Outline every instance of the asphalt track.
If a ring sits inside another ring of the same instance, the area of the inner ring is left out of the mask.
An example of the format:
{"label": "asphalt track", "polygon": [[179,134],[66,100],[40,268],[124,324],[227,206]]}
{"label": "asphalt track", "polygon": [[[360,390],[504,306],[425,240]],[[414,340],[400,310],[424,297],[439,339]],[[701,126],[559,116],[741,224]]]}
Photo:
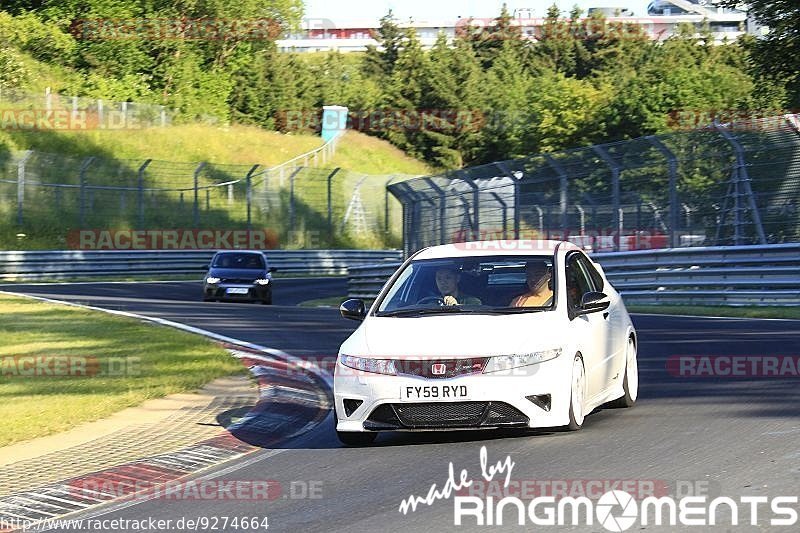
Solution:
{"label": "asphalt track", "polygon": [[[646,487],[651,483],[681,497],[689,489],[697,495],[738,497],[745,496],[797,496],[800,485],[800,394],[798,378],[676,378],[665,370],[668,357],[678,355],[798,355],[800,321],[783,321],[669,317],[638,315],[633,318],[639,334],[640,398],[634,409],[604,409],[589,416],[581,432],[460,432],[382,435],[373,448],[343,449],[335,438],[331,416],[313,431],[205,476],[223,480],[277,480],[284,489],[280,498],[270,501],[226,500],[149,501],[118,509],[106,509],[89,513],[103,519],[160,519],[242,517],[269,517],[270,531],[345,531],[352,532],[475,529],[475,519],[468,519],[462,528],[454,528],[452,497],[426,505],[404,515],[398,511],[401,501],[411,495],[425,496],[434,482],[440,488],[447,479],[449,462],[478,483],[481,478],[480,449],[485,445],[490,465],[509,457],[514,461],[512,481],[535,480],[545,483],[605,482],[609,488],[622,479]],[[275,306],[198,302],[198,285],[189,283],[2,286],[3,289],[124,310],[174,320],[305,357],[332,356],[356,324],[340,318],[335,310],[291,307],[301,300],[342,294],[343,279],[309,279],[283,280],[275,293]],[[797,531],[797,527],[769,527],[769,508],[762,505],[760,526],[749,525],[749,510],[740,509],[740,526],[731,527],[727,512],[721,513],[719,531]],[[632,529],[705,531],[709,527],[643,527],[637,523]],[[562,527],[557,530],[606,531],[596,520],[593,526]]]}

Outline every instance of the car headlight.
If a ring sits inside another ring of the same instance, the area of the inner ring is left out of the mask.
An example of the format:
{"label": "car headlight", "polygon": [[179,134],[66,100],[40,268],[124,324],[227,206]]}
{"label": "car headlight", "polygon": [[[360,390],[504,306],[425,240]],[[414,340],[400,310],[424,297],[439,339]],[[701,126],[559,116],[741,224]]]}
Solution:
{"label": "car headlight", "polygon": [[220,278],[214,277],[210,277],[206,278],[206,283],[211,284],[218,284],[221,280]]}
{"label": "car headlight", "polygon": [[526,354],[508,355],[491,357],[484,370],[484,373],[506,371],[515,368],[532,365],[551,360],[560,356],[562,352],[561,348],[539,351]]}
{"label": "car headlight", "polygon": [[340,363],[347,367],[366,372],[381,374],[396,375],[397,373],[394,361],[383,359],[375,359],[359,357],[341,354],[339,358]]}
{"label": "car headlight", "polygon": [[270,281],[269,279],[257,279],[256,281],[255,279],[255,284],[260,285],[267,285],[271,282]]}

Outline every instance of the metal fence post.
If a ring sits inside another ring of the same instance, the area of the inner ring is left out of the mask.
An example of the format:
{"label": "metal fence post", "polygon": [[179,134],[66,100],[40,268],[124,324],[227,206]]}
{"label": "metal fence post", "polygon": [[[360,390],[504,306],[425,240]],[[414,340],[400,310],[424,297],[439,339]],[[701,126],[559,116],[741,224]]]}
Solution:
{"label": "metal fence post", "polygon": [[425,182],[429,184],[432,189],[436,192],[439,198],[439,244],[446,244],[445,235],[446,231],[445,227],[446,211],[446,203],[445,192],[429,177],[425,178]]}
{"label": "metal fence post", "polygon": [[341,169],[336,167],[327,177],[327,219],[329,235],[332,236],[333,234],[333,225],[332,194],[332,181],[334,177]]}
{"label": "metal fence post", "polygon": [[289,215],[289,228],[293,229],[295,221],[295,178],[298,173],[303,170],[304,167],[301,166],[296,168],[294,172],[292,172],[289,179],[290,181],[290,192]]}
{"label": "metal fence post", "polygon": [[559,202],[561,223],[562,237],[565,241],[568,237],[568,176],[561,164],[549,155],[545,154],[544,157],[547,162],[556,172],[559,176],[560,180],[560,191]]}
{"label": "metal fence post", "polygon": [[480,235],[480,190],[478,185],[470,178],[466,176],[461,176],[461,179],[467,183],[473,190],[473,216],[474,220],[473,235],[473,239],[477,241],[481,240]]}
{"label": "metal fence post", "polygon": [[614,250],[619,252],[622,239],[623,225],[623,219],[621,210],[620,187],[620,167],[608,154],[600,145],[594,145],[591,149],[608,165],[612,172],[612,194],[613,216],[614,231],[617,231],[617,237],[614,241]]}
{"label": "metal fence post", "polygon": [[24,154],[18,163],[17,172],[17,224],[22,226],[24,221],[24,203],[25,189],[26,167],[27,162],[33,154],[32,150],[24,151]]}
{"label": "metal fence post", "polygon": [[507,232],[507,203],[496,193],[492,191],[492,195],[501,206],[502,216],[502,226],[503,238],[505,241],[508,237]]}
{"label": "metal fence post", "polygon": [[198,228],[199,226],[199,176],[206,163],[202,161],[196,168],[193,174],[193,190],[194,194],[193,209],[193,227]]}
{"label": "metal fence post", "polygon": [[[737,246],[741,244],[743,223],[741,215],[745,208],[741,207],[740,196],[746,196],[760,245],[768,244],[759,212],[746,168],[747,163],[744,154],[744,148],[730,132],[718,122],[714,122],[714,127],[734,149],[736,157],[733,180],[734,192],[734,205],[735,235],[734,242]],[[743,194],[740,190],[740,186],[744,189]],[[726,217],[724,212],[721,217]]]}
{"label": "metal fence post", "polygon": [[86,172],[89,166],[91,165],[95,158],[93,157],[87,157],[81,164],[79,172],[79,181],[80,185],[79,194],[80,199],[79,214],[79,225],[82,230],[85,226],[86,210]]}
{"label": "metal fence post", "polygon": [[137,208],[138,206],[138,219],[139,229],[144,229],[145,225],[145,209],[144,186],[144,176],[146,169],[152,161],[152,159],[147,159],[139,168],[137,173],[138,179],[137,187],[138,191]]}
{"label": "metal fence post", "polygon": [[522,172],[512,173],[504,162],[495,162],[494,164],[508,177],[512,180],[514,187],[514,239],[517,240],[520,238],[520,227],[521,223],[520,208],[520,195],[521,191],[520,182],[524,175]]}
{"label": "metal fence post", "polygon": [[679,224],[679,204],[677,187],[678,171],[678,161],[676,156],[655,136],[647,136],[646,139],[664,155],[668,162],[669,184],[669,200],[670,204],[669,213],[669,240],[671,249],[679,246],[678,237],[676,231]]}
{"label": "metal fence post", "polygon": [[252,224],[251,225],[252,219],[251,215],[252,207],[252,177],[255,172],[258,169],[259,165],[254,165],[248,172],[245,179],[246,183],[246,206],[247,228],[250,232]]}
{"label": "metal fence post", "polygon": [[385,234],[388,235],[390,234],[390,230],[389,225],[390,225],[389,196],[389,186],[395,178],[393,175],[389,180],[386,181],[384,191],[384,216]]}

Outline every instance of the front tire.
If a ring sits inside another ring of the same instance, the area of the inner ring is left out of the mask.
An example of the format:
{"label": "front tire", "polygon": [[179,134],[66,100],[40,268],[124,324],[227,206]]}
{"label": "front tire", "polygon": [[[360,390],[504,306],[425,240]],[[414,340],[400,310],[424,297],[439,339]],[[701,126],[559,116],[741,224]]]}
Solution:
{"label": "front tire", "polygon": [[638,390],[639,380],[638,373],[637,350],[634,338],[629,337],[626,351],[626,366],[623,387],[624,392],[623,396],[619,398],[611,404],[615,407],[628,408],[633,407],[638,397]]}
{"label": "front tire", "polygon": [[585,416],[586,377],[582,359],[579,355],[574,358],[572,370],[569,418],[569,423],[566,428],[571,431],[576,431],[581,429],[583,425]]}

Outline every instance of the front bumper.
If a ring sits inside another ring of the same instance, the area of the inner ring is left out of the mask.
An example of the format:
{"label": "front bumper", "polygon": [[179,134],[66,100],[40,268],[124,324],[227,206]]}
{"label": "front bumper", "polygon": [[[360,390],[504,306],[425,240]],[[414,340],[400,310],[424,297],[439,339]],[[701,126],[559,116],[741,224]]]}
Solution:
{"label": "front bumper", "polygon": [[[272,290],[272,283],[267,285],[247,284],[232,284],[224,283],[211,285],[206,283],[204,286],[204,298],[211,299],[238,300],[243,300],[247,301],[268,299]],[[230,294],[226,291],[230,288],[235,289],[247,289],[247,293],[243,294]]]}
{"label": "front bumper", "polygon": [[[430,379],[406,376],[393,376],[358,372],[337,362],[334,380],[334,399],[338,421],[337,430],[349,432],[378,431],[421,431],[463,429],[482,429],[508,427],[551,427],[567,425],[569,421],[570,383],[571,370],[569,358],[562,357],[550,361],[517,369],[506,375],[494,374],[474,374],[445,379]],[[416,400],[403,399],[401,390],[406,387],[417,387],[426,385],[466,386],[469,396],[452,401],[428,398]]]}

